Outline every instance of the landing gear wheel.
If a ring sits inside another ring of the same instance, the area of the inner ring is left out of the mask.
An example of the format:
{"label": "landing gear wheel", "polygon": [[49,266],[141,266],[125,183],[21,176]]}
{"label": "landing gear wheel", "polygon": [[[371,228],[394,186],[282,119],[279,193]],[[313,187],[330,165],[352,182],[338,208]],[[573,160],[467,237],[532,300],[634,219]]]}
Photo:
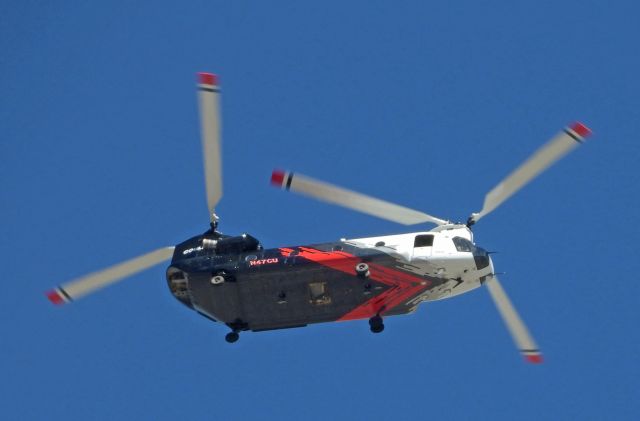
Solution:
{"label": "landing gear wheel", "polygon": [[225,282],[225,277],[221,275],[216,275],[211,278],[211,284],[215,285],[219,285]]}
{"label": "landing gear wheel", "polygon": [[371,326],[370,329],[372,333],[380,333],[384,331],[384,324],[379,325]]}
{"label": "landing gear wheel", "polygon": [[378,315],[375,316],[369,319],[370,329],[372,333],[381,333],[384,329],[384,325],[382,317]]}
{"label": "landing gear wheel", "polygon": [[235,343],[239,338],[239,334],[236,332],[230,332],[226,334],[225,338],[226,342],[231,343]]}
{"label": "landing gear wheel", "polygon": [[368,278],[370,275],[369,267],[368,264],[364,263],[360,263],[355,266],[355,270],[357,275],[364,278]]}

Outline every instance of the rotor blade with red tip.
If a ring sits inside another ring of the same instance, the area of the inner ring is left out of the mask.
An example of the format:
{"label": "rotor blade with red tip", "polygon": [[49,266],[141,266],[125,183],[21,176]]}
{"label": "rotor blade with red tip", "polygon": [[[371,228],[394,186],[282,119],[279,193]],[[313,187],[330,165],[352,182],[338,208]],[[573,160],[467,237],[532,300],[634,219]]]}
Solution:
{"label": "rotor blade with red tip", "polygon": [[540,363],[543,361],[542,354],[533,338],[512,304],[498,280],[494,274],[486,283],[491,296],[517,347],[525,359],[531,363]]}
{"label": "rotor blade with red tip", "polygon": [[470,218],[470,222],[474,223],[495,209],[534,178],[545,170],[580,144],[591,135],[591,130],[581,123],[577,122],[563,130],[554,137],[536,152],[526,161],[490,191],[485,197],[483,207],[481,211],[477,213],[473,213]]}
{"label": "rotor blade with red tip", "polygon": [[104,287],[122,280],[127,277],[156,265],[170,259],[173,254],[174,247],[165,247],[112,266],[103,270],[96,272],[90,274],[64,284],[50,291],[46,294],[49,300],[56,305],[64,304],[82,297]]}
{"label": "rotor blade with red tip", "polygon": [[222,177],[221,154],[221,127],[219,103],[219,95],[220,93],[217,75],[209,73],[198,73],[199,106],[201,125],[201,135],[204,161],[207,202],[212,223],[216,218],[214,215],[216,206],[222,197]]}
{"label": "rotor blade with red tip", "polygon": [[408,225],[430,222],[441,225],[449,222],[424,213],[345,189],[298,174],[276,170],[272,172],[271,183],[276,186],[320,200],[398,223]]}

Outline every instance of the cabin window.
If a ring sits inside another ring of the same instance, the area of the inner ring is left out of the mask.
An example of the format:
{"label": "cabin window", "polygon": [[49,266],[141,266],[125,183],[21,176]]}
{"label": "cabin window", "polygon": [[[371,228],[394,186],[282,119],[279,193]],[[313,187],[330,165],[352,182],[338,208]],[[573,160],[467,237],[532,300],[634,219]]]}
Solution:
{"label": "cabin window", "polygon": [[464,238],[460,237],[455,237],[451,240],[453,241],[457,251],[460,252],[473,252],[473,251],[475,247],[470,241]]}
{"label": "cabin window", "polygon": [[314,305],[326,305],[331,303],[331,298],[328,293],[327,290],[326,282],[313,282],[309,284],[310,303]]}
{"label": "cabin window", "polygon": [[428,234],[426,235],[419,235],[415,237],[414,246],[415,247],[429,247],[433,246],[434,235]]}

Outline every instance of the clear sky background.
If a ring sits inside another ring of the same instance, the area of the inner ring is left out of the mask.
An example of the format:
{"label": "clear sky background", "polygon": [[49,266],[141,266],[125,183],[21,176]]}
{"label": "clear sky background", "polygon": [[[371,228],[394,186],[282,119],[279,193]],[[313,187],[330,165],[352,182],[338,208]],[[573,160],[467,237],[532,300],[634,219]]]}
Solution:
{"label": "clear sky background", "polygon": [[[30,0],[0,4],[0,244],[3,292],[0,296],[0,405],[3,419],[318,419],[412,420],[417,419],[637,419],[640,414],[640,291],[638,245],[640,94],[640,7],[634,1],[427,2],[423,1],[223,2],[44,2]],[[173,245],[208,228],[195,87],[197,70],[221,74],[225,195],[218,209],[224,233],[249,232],[270,247],[421,230],[430,226],[405,227],[272,189],[267,181],[274,166],[292,170],[460,222],[481,207],[484,193],[566,124],[579,119],[594,129],[594,137],[474,227],[477,244],[500,253],[493,258],[504,285],[541,346],[547,362],[537,367],[523,363],[484,288],[454,299],[422,305],[414,315],[387,319],[385,333],[372,336],[365,321],[315,325],[303,329],[244,334],[234,346],[223,341],[227,329],[187,310],[169,294],[162,265],[61,309],[50,305],[43,293],[59,283],[164,245]]]}

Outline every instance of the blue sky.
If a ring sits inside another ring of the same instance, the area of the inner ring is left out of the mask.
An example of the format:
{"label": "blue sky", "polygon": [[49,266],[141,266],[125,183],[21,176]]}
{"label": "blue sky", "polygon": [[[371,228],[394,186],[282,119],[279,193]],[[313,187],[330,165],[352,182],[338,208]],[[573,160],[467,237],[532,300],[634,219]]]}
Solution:
{"label": "blue sky", "polygon": [[[637,242],[640,70],[638,5],[632,1],[440,2],[187,2],[107,3],[23,1],[0,4],[0,180],[0,249],[5,289],[0,299],[0,406],[6,419],[535,419],[636,419],[640,410],[639,260],[633,251]],[[269,247],[411,231],[405,227],[281,192],[267,185],[274,166],[297,171],[446,218],[461,220],[480,209],[485,192],[568,122],[582,120],[594,130],[594,137],[475,227],[477,244],[500,253],[493,258],[505,287],[540,344],[547,362],[539,367],[523,364],[484,288],[451,300],[424,305],[413,316],[389,318],[383,335],[370,335],[366,321],[311,326],[304,329],[246,334],[232,347],[222,340],[227,330],[184,309],[169,293],[161,266],[64,308],[53,308],[42,294],[52,286],[157,247],[175,244],[206,229],[207,222],[194,74],[202,70],[220,73],[223,95],[224,196],[219,208],[224,233],[250,232]]]}

